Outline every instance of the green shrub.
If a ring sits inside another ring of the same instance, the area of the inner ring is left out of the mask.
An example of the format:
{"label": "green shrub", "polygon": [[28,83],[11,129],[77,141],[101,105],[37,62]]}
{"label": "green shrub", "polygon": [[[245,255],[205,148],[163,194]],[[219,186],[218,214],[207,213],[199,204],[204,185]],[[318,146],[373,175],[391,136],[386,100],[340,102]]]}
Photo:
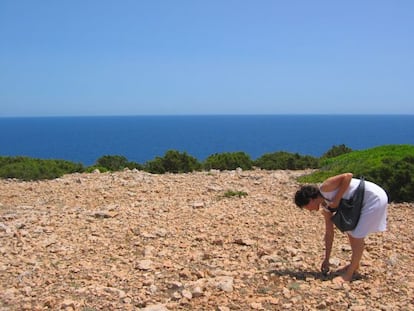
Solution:
{"label": "green shrub", "polygon": [[201,169],[201,165],[196,158],[189,155],[185,152],[181,153],[175,150],[170,150],[165,153],[163,161],[163,165],[167,172],[178,173],[182,173],[195,171]]}
{"label": "green shrub", "polygon": [[163,164],[163,158],[159,157],[157,157],[152,160],[149,161],[144,164],[144,171],[155,174],[162,174],[166,173],[166,171]]}
{"label": "green shrub", "polygon": [[337,146],[336,145],[332,146],[327,152],[322,155],[322,158],[331,158],[336,157],[340,155],[352,152],[352,149],[343,144]]}
{"label": "green shrub", "polygon": [[203,166],[206,170],[214,169],[223,170],[234,170],[238,168],[242,168],[244,170],[248,170],[252,168],[253,162],[248,154],[241,152],[233,152],[231,153],[224,153],[218,154],[218,153],[211,155],[204,161]]}
{"label": "green shrub", "polygon": [[227,198],[233,197],[235,196],[240,197],[238,198],[244,197],[248,195],[247,192],[241,191],[237,191],[229,190],[225,192],[223,196]]}
{"label": "green shrub", "polygon": [[118,155],[104,155],[97,160],[95,165],[98,166],[103,167],[111,171],[118,171],[123,169],[127,167],[128,161],[126,157]]}
{"label": "green shrub", "polygon": [[126,166],[126,168],[130,169],[134,169],[141,170],[143,169],[143,166],[140,164],[136,162],[129,161]]}
{"label": "green shrub", "polygon": [[65,174],[69,174],[77,172],[83,172],[84,168],[82,164],[63,160],[47,160],[24,157],[0,157],[0,178],[14,178],[22,180],[31,180],[52,179],[60,177]]}
{"label": "green shrub", "polygon": [[197,159],[189,155],[185,152],[181,153],[175,150],[168,150],[163,157],[157,157],[153,160],[147,162],[144,166],[144,170],[151,173],[155,173],[162,174],[167,172],[176,173],[185,173],[200,170],[201,166]]}
{"label": "green shrub", "polygon": [[310,168],[319,168],[319,159],[311,156],[302,156],[297,153],[296,154],[281,151],[281,152],[268,153],[263,155],[254,162],[254,165],[257,167],[268,170],[276,170],[280,169],[285,170],[294,170]]}
{"label": "green shrub", "polygon": [[[105,171],[118,171],[122,170],[126,168],[131,169],[137,169],[141,170],[143,166],[138,163],[134,162],[130,162],[126,157],[118,155],[106,155],[99,158],[94,166],[95,167],[105,168]],[[100,171],[102,172],[101,168]]]}
{"label": "green shrub", "polygon": [[366,174],[368,179],[375,180],[385,189],[386,189],[389,196],[390,201],[401,202],[409,202],[414,201],[414,156],[408,156],[398,160],[399,159],[386,158],[382,160],[383,165],[377,168],[372,169],[369,173]]}

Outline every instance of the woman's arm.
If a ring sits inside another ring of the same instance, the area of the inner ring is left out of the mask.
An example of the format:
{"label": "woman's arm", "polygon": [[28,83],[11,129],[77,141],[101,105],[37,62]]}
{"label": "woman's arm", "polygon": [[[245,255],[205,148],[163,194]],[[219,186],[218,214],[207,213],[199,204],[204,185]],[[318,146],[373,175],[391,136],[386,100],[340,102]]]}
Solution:
{"label": "woman's arm", "polygon": [[325,257],[323,262],[322,263],[321,269],[322,273],[327,273],[329,270],[329,260],[331,253],[334,237],[334,225],[331,219],[332,214],[330,212],[324,211],[323,210],[323,214],[325,219],[325,234],[324,238],[325,242]]}
{"label": "woman's arm", "polygon": [[353,174],[351,173],[342,173],[344,174],[337,175],[329,178],[324,181],[320,188],[321,191],[326,192],[331,192],[337,190],[337,192],[335,196],[332,200],[329,205],[334,208],[338,207],[340,201],[343,195],[347,190],[348,189],[353,176]]}

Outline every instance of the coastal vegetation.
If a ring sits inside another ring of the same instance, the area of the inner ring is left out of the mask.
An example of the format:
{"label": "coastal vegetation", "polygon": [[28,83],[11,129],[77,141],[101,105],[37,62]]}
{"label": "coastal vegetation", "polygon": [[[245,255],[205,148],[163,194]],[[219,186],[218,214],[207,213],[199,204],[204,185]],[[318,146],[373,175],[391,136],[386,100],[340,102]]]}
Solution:
{"label": "coastal vegetation", "polygon": [[311,156],[304,156],[297,153],[292,153],[281,151],[278,152],[265,154],[253,162],[255,166],[263,169],[270,170],[282,169],[297,170],[311,168],[315,169],[319,167],[319,159]]}
{"label": "coastal vegetation", "polygon": [[182,153],[178,151],[174,150],[168,150],[163,157],[157,157],[153,160],[149,161],[144,164],[143,169],[148,172],[162,174],[167,172],[174,173],[184,173],[201,170],[202,166],[197,159],[189,155],[185,152]]}
{"label": "coastal vegetation", "polygon": [[414,201],[414,145],[386,145],[364,150],[354,151],[331,158],[322,158],[320,161],[320,169],[309,175],[301,177],[298,181],[315,183],[323,181],[326,178],[346,171],[353,173],[355,177],[363,176],[368,180],[372,181],[382,186],[387,192],[390,200],[396,202],[410,202]]}
{"label": "coastal vegetation", "polygon": [[46,159],[37,159],[26,157],[0,157],[0,178],[13,178],[21,180],[37,180],[57,178],[65,174],[91,172],[98,170],[102,172],[135,169],[157,174],[172,173],[185,173],[212,169],[221,170],[233,170],[237,168],[249,170],[254,168],[268,170],[294,170],[313,169],[311,173],[300,178],[298,182],[309,183],[320,182],[330,176],[347,171],[353,173],[355,177],[361,176],[382,186],[387,192],[391,200],[397,202],[414,202],[414,145],[386,145],[364,150],[354,150],[344,145],[333,146],[319,158],[281,151],[265,154],[254,160],[247,154],[243,152],[233,152],[219,153],[211,155],[201,162],[189,154],[175,150],[168,150],[162,157],[158,157],[143,164],[129,161],[126,157],[119,155],[105,155],[98,159],[94,165],[86,167],[81,164],[64,160]]}
{"label": "coastal vegetation", "polygon": [[207,158],[203,164],[203,168],[209,170],[209,169],[228,170],[233,170],[237,168],[240,168],[244,170],[249,170],[253,167],[253,162],[248,154],[241,152],[235,152],[231,153],[227,152],[228,153],[223,153],[219,154],[217,153],[212,155]]}
{"label": "coastal vegetation", "polygon": [[57,178],[65,174],[68,174],[85,171],[83,165],[79,163],[75,163],[64,160],[46,160],[19,156],[15,157],[0,157],[0,178],[14,178],[24,180],[29,180],[52,179]]}
{"label": "coastal vegetation", "polygon": [[139,163],[133,162],[128,161],[126,157],[117,155],[113,156],[105,155],[97,160],[96,163],[96,167],[104,168],[107,171],[118,171],[127,168],[132,169],[136,168],[137,169],[142,169],[142,167]]}

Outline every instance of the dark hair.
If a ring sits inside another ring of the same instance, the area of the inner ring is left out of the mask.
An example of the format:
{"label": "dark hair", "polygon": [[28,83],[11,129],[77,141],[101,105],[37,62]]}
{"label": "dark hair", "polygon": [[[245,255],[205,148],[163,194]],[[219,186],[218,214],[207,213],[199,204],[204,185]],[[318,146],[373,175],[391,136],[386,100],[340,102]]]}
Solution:
{"label": "dark hair", "polygon": [[295,197],[295,203],[298,207],[302,207],[301,208],[309,203],[311,199],[315,199],[316,198],[320,195],[320,191],[318,187],[311,185],[307,185],[303,186],[296,192]]}

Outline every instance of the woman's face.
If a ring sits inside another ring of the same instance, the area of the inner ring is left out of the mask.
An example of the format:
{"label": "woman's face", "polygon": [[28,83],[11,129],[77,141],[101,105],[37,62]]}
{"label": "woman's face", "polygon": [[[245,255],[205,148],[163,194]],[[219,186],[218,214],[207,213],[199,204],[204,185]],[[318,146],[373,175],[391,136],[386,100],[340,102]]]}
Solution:
{"label": "woman's face", "polygon": [[320,203],[318,199],[311,199],[307,205],[306,205],[302,207],[310,211],[318,211],[319,209],[319,205]]}

